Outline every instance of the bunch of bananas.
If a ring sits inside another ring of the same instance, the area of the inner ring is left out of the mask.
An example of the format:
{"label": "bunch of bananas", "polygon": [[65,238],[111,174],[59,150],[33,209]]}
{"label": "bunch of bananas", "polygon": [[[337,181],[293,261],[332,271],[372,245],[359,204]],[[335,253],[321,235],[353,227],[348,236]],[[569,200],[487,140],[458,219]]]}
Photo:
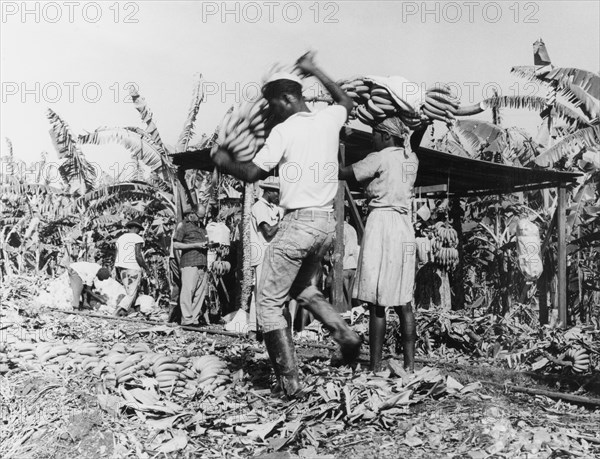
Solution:
{"label": "bunch of bananas", "polygon": [[230,109],[225,116],[219,128],[218,140],[213,151],[214,152],[219,145],[232,153],[236,161],[241,162],[246,162],[252,160],[257,152],[264,144],[269,130],[267,126],[269,125],[268,119],[269,115],[268,104],[266,100],[262,97],[252,102],[247,102],[243,104],[236,110]]}
{"label": "bunch of bananas", "polygon": [[218,276],[221,276],[231,271],[231,266],[229,262],[224,261],[220,260],[217,260],[212,263],[210,267],[210,271],[214,273]]}
{"label": "bunch of bananas", "polygon": [[437,85],[426,90],[424,99],[419,107],[414,107],[400,98],[393,95],[387,87],[378,84],[367,77],[363,78],[359,77],[348,80],[341,81],[340,86],[353,100],[355,108],[353,114],[363,123],[373,127],[387,117],[398,116],[410,129],[417,129],[423,123],[423,117],[450,123],[460,111],[460,102],[447,85]]}
{"label": "bunch of bananas", "polygon": [[585,348],[580,347],[569,349],[563,358],[563,360],[572,362],[572,367],[573,371],[577,373],[581,373],[587,371],[589,367],[590,363],[590,357],[588,352]]}
{"label": "bunch of bananas", "polygon": [[361,104],[365,104],[370,98],[370,87],[371,83],[364,80],[363,78],[358,77],[352,79],[340,81],[339,84],[340,86],[354,102],[354,106],[357,107]]}
{"label": "bunch of bananas", "polygon": [[433,120],[441,121],[450,124],[454,119],[460,107],[460,102],[452,93],[452,92],[448,86],[443,85],[441,86],[437,86],[427,89],[425,95],[425,100],[422,106],[422,110],[424,115]]}
{"label": "bunch of bananas", "polygon": [[434,226],[434,231],[432,235],[431,248],[434,260],[439,266],[448,271],[453,270],[458,264],[459,258],[459,254],[456,248],[458,244],[458,236],[455,230],[445,222],[437,222]]}
{"label": "bunch of bananas", "polygon": [[37,358],[43,363],[61,363],[65,360],[63,356],[67,355],[70,351],[69,345],[65,344],[47,343],[43,343],[38,345],[35,351]]}
{"label": "bunch of bananas", "polygon": [[31,360],[37,358],[36,347],[33,343],[16,342],[10,346],[17,352],[15,356],[24,360]]}
{"label": "bunch of bananas", "polygon": [[369,126],[374,126],[388,117],[399,116],[404,120],[409,127],[417,127],[420,123],[420,117],[408,105],[401,107],[387,88],[371,81],[361,78],[354,78],[352,80],[341,82],[341,87],[353,101],[355,108],[355,116],[363,123]]}
{"label": "bunch of bananas", "polygon": [[199,373],[199,386],[203,388],[206,391],[210,391],[223,384],[228,380],[226,367],[226,363],[217,356],[207,354],[193,359],[192,366],[195,371]]}
{"label": "bunch of bananas", "polygon": [[191,361],[186,357],[152,352],[147,344],[139,343],[129,346],[118,342],[108,351],[102,350],[98,344],[90,342],[76,342],[71,344],[55,343],[14,343],[11,347],[16,358],[27,360],[37,359],[43,363],[59,364],[63,369],[71,366],[92,374],[98,377],[102,376],[104,381],[110,382],[111,387],[130,383],[145,375],[153,377],[157,383],[158,389],[164,392],[179,392],[184,389],[195,390],[200,387],[206,392],[212,391],[229,380],[225,362],[214,355],[205,355]]}
{"label": "bunch of bananas", "polygon": [[72,343],[71,348],[75,354],[72,360],[72,365],[79,365],[79,368],[86,372],[92,372],[98,377],[106,366],[106,364],[101,357],[102,350],[98,344],[91,342],[85,342],[83,343]]}
{"label": "bunch of bananas", "polygon": [[159,389],[163,391],[168,391],[178,387],[185,387],[187,380],[196,378],[194,372],[184,366],[188,363],[188,358],[172,356],[164,354],[156,354],[149,359],[152,364],[152,371],[156,380],[157,380]]}

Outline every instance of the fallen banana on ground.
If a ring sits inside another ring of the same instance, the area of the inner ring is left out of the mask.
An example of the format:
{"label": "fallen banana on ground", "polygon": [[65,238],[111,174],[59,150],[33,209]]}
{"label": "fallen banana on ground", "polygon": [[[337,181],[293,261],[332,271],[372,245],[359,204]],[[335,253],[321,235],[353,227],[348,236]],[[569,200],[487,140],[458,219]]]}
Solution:
{"label": "fallen banana on ground", "polygon": [[568,350],[565,356],[565,360],[572,362],[572,368],[574,372],[581,373],[586,371],[589,369],[590,361],[590,357],[588,351],[584,348],[578,347],[580,348],[572,348]]}
{"label": "fallen banana on ground", "polygon": [[198,385],[205,390],[213,390],[217,381],[219,385],[226,381],[227,367],[226,363],[218,357],[214,355],[206,355],[192,359],[192,366],[195,371],[199,373]]}
{"label": "fallen banana on ground", "polygon": [[115,344],[108,353],[98,344],[90,342],[74,342],[67,344],[60,342],[56,343],[16,343],[11,347],[14,357],[29,361],[37,358],[40,362],[59,366],[61,370],[72,371],[81,371],[102,379],[105,386],[114,388],[123,384],[139,383],[142,376],[154,376],[158,390],[167,393],[180,393],[180,391],[194,391],[200,387],[205,392],[213,392],[230,379],[226,363],[215,355],[205,355],[201,357],[193,358],[172,354],[153,352],[146,343],[138,343],[127,345],[121,343]]}

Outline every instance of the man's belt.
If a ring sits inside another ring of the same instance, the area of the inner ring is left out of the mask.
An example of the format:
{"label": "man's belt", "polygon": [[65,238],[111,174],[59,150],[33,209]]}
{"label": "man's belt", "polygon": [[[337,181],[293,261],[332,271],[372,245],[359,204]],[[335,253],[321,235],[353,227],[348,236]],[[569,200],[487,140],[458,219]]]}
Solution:
{"label": "man's belt", "polygon": [[286,216],[290,215],[294,218],[305,217],[310,217],[312,220],[316,217],[324,217],[331,218],[335,216],[334,212],[333,210],[329,211],[318,210],[304,209],[298,209],[294,210],[286,210],[285,215]]}

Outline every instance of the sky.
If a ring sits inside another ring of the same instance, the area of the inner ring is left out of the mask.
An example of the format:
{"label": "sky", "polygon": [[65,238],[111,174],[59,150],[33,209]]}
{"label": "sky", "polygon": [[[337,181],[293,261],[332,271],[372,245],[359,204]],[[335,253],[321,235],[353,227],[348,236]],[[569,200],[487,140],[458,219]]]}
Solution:
{"label": "sky", "polygon": [[[534,2],[498,1],[417,2],[413,1],[270,2],[108,1],[35,2],[3,1],[0,35],[2,99],[0,115],[0,155],[7,154],[6,136],[12,141],[15,156],[27,162],[37,161],[44,150],[52,162],[58,159],[48,132],[47,108],[51,108],[67,122],[76,135],[104,126],[143,126],[133,105],[127,101],[127,85],[134,83],[153,111],[155,122],[165,143],[175,145],[186,118],[196,74],[203,74],[206,95],[196,122],[196,134],[211,133],[229,106],[255,93],[262,75],[274,62],[292,63],[308,49],[317,50],[316,62],[335,80],[358,75],[399,75],[426,86],[439,82],[452,83],[466,106],[490,96],[494,86],[504,95],[544,95],[543,89],[510,74],[512,65],[533,65],[532,45],[539,37],[544,40],[554,65],[600,72],[600,1],[558,1],[546,0]],[[129,154],[117,144],[83,149],[89,161],[98,162],[102,168],[121,167],[129,161]],[[505,111],[504,123],[534,129],[540,119],[530,112]]]}

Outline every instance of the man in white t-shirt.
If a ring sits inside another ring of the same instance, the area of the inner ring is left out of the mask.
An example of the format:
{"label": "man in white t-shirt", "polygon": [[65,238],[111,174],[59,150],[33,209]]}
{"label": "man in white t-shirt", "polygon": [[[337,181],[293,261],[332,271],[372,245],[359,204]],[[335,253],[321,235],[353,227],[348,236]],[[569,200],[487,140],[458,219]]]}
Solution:
{"label": "man in white t-shirt", "polygon": [[254,291],[250,306],[248,330],[249,333],[256,333],[258,328],[257,326],[256,301],[259,282],[262,271],[261,267],[263,262],[267,247],[277,232],[281,214],[278,206],[279,200],[279,181],[277,177],[270,176],[259,185],[263,192],[262,196],[253,205],[251,211],[251,265],[254,270]]}
{"label": "man in white t-shirt", "polygon": [[125,287],[126,295],[121,301],[117,307],[116,315],[126,315],[136,300],[142,276],[142,270],[148,269],[143,256],[142,248],[145,240],[139,234],[144,228],[139,220],[135,219],[126,224],[126,227],[129,231],[118,238],[116,242],[117,248],[115,263],[115,267],[117,270],[117,277]]}
{"label": "man in white t-shirt", "polygon": [[110,271],[97,263],[83,261],[71,263],[67,268],[69,276],[70,284],[73,293],[72,300],[72,305],[73,309],[80,309],[83,307],[89,307],[89,298],[94,296],[92,290],[96,278],[102,281],[110,278]]}
{"label": "man in white t-shirt", "polygon": [[259,287],[257,312],[262,329],[265,344],[281,388],[290,398],[300,391],[298,369],[292,336],[283,312],[285,302],[289,295],[320,320],[340,345],[344,361],[350,363],[358,357],[361,339],[334,310],[321,293],[310,281],[321,260],[332,244],[336,225],[332,205],[338,188],[338,160],[339,132],[353,107],[352,99],[314,64],[312,53],[306,53],[295,65],[305,74],[315,76],[329,92],[336,104],[317,112],[310,112],[302,96],[302,81],[293,74],[276,73],[263,85],[263,94],[268,102],[270,111],[280,123],[273,128],[264,146],[252,161],[241,163],[234,161],[229,151],[216,147],[212,160],[226,173],[248,182],[253,182],[266,178],[271,170],[278,166],[280,182],[280,205],[286,212],[276,235],[267,248]]}

